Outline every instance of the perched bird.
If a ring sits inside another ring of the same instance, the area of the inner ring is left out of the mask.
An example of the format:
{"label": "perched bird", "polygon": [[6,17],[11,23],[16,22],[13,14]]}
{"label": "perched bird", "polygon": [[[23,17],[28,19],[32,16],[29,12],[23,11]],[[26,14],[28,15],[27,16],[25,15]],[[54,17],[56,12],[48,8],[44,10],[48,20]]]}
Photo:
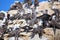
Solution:
{"label": "perched bird", "polygon": [[42,38],[43,32],[43,28],[40,28],[42,27],[35,24],[33,27],[33,29],[32,33],[31,38],[35,38],[34,37],[37,33],[39,36],[39,38]]}
{"label": "perched bird", "polygon": [[32,27],[25,25],[27,26],[22,27],[23,30],[24,28],[24,32],[31,32],[29,31],[33,28]]}

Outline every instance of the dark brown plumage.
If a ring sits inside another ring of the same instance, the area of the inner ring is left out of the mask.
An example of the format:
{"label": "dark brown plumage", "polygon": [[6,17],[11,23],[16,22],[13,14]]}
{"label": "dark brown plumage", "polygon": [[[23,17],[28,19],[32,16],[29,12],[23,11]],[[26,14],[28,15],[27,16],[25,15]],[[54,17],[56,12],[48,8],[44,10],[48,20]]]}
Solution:
{"label": "dark brown plumage", "polygon": [[17,4],[16,2],[14,6],[13,4],[10,9],[11,10],[13,10],[22,9],[22,5],[19,1]]}
{"label": "dark brown plumage", "polygon": [[39,1],[38,0],[34,0],[34,4],[35,8],[37,6],[39,6]]}
{"label": "dark brown plumage", "polygon": [[5,14],[4,13],[0,13],[0,18],[2,21],[5,16]]}

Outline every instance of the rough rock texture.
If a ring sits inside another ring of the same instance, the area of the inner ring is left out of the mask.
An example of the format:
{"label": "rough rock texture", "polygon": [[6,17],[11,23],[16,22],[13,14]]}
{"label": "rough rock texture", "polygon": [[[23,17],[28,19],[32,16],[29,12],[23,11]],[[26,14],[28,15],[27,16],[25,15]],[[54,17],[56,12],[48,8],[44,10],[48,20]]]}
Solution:
{"label": "rough rock texture", "polygon": [[8,14],[12,15],[17,14],[18,10],[12,10],[8,11]]}
{"label": "rough rock texture", "polygon": [[54,40],[54,33],[52,28],[47,28],[43,30],[45,31],[45,32],[44,36],[48,38],[48,40]]}
{"label": "rough rock texture", "polygon": [[60,9],[60,2],[54,2],[53,5],[54,6],[58,9]]}
{"label": "rough rock texture", "polygon": [[39,11],[44,10],[42,11],[48,10],[48,14],[51,15],[55,12],[51,9],[52,5],[48,2],[43,2],[38,5],[40,5],[38,9]]}
{"label": "rough rock texture", "polygon": [[57,29],[56,31],[55,40],[60,40],[60,29]]}
{"label": "rough rock texture", "polygon": [[[38,33],[37,35],[34,35],[36,36],[32,39],[28,36],[27,35],[24,37],[22,37],[23,39],[19,38],[22,40],[25,39],[26,40],[60,40],[60,29],[58,29],[56,30],[56,34],[55,36],[52,28],[46,28],[45,30],[44,28],[45,34],[43,34],[43,38],[41,39],[38,37]],[[38,7],[38,11],[44,10],[43,11],[47,9],[48,10],[48,14],[51,15],[55,12],[51,9],[51,8],[55,6],[55,8],[60,10],[60,3],[58,2],[54,2],[52,6],[49,2],[43,2],[38,4],[41,6]],[[24,23],[22,24],[19,22],[22,20],[15,20],[13,21],[14,25],[16,22],[22,26],[26,24],[24,20]],[[12,14],[12,15],[17,13],[17,10],[12,10],[8,12],[8,14]],[[12,25],[8,25],[8,27],[14,26]],[[38,13],[38,15],[39,15],[39,14]]]}

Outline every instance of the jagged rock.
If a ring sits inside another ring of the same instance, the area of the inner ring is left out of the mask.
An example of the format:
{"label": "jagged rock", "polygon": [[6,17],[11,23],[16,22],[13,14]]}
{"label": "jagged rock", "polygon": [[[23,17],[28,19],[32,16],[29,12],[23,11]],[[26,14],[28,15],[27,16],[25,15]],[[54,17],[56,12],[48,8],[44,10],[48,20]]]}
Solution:
{"label": "jagged rock", "polygon": [[44,30],[45,34],[42,34],[47,38],[49,39],[47,40],[54,40],[54,33],[52,28],[45,28]]}
{"label": "jagged rock", "polygon": [[23,27],[27,25],[26,21],[23,19],[19,20],[15,20],[14,19],[13,24],[17,24],[15,23],[20,24],[21,27]]}
{"label": "jagged rock", "polygon": [[56,33],[55,38],[54,40],[60,40],[60,29],[56,29]]}
{"label": "jagged rock", "polygon": [[40,3],[39,4],[38,11],[43,11],[48,10],[48,14],[51,15],[55,12],[51,9],[52,5],[48,2],[42,2]]}
{"label": "jagged rock", "polygon": [[[37,13],[37,17],[43,15],[41,11],[45,12],[45,10],[48,10],[48,13],[49,15],[52,15],[54,12],[52,9],[56,8],[55,9],[59,9],[60,10],[60,2],[55,2],[52,4],[50,2],[40,2],[38,7],[37,7],[36,12],[39,12]],[[56,34],[54,35],[53,28],[46,28],[44,30],[45,33],[42,35],[47,38],[46,40],[60,40],[60,29],[58,29],[56,30]],[[16,19],[16,20],[14,20],[11,22],[8,21],[8,25],[7,28],[13,27],[15,24],[19,24],[21,27],[23,27],[29,24],[27,24],[25,19],[19,19],[19,20]],[[25,40],[29,40],[29,37],[31,35],[31,33],[25,33],[23,32],[23,33],[20,33],[20,35],[24,35],[24,37],[21,37],[24,38]],[[8,14],[10,14],[10,16],[13,16],[18,13],[18,10],[10,10],[8,11]],[[31,13],[32,15],[33,11],[31,9],[28,9],[28,8],[24,8],[24,10],[25,12],[24,13],[27,14],[27,13]],[[7,40],[8,39],[7,34],[6,37],[4,37],[4,40]],[[36,36],[35,36],[36,37],[30,40],[33,40],[34,39],[37,40]],[[34,5],[31,6],[31,8],[34,8]],[[24,29],[21,29],[22,32]],[[0,23],[1,23],[1,20],[0,20]],[[21,7],[18,5],[19,7]],[[7,39],[5,39],[5,38],[7,38]],[[38,37],[38,36],[37,36]],[[35,38],[36,38],[36,39]],[[39,38],[38,38],[39,39]],[[42,39],[41,40],[42,40]],[[44,39],[43,39],[44,40]]]}
{"label": "jagged rock", "polygon": [[54,2],[52,6],[53,8],[58,9],[60,10],[60,2]]}
{"label": "jagged rock", "polygon": [[18,10],[12,10],[8,11],[8,15],[9,14],[12,16],[16,14],[17,14]]}

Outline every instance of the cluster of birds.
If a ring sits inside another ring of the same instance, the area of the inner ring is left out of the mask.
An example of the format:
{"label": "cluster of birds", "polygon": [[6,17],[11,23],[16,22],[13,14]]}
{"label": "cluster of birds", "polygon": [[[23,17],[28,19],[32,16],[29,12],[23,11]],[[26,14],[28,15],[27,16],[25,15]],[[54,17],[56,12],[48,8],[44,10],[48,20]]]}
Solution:
{"label": "cluster of birds", "polygon": [[[21,2],[17,1],[12,5],[11,4],[11,8],[7,11],[9,12],[5,12],[1,11],[0,14],[0,40],[4,35],[5,34],[9,34],[9,36],[15,36],[16,38],[16,40],[18,40],[18,38],[21,32],[26,32],[26,33],[31,32],[32,32],[31,37],[32,39],[35,35],[36,34],[38,33],[39,34],[39,38],[41,38],[43,34],[44,32],[45,34],[44,29],[47,28],[53,28],[54,34],[55,34],[56,29],[60,29],[60,20],[59,22],[60,18],[59,15],[60,17],[60,11],[59,10],[54,8],[55,9],[51,9],[55,12],[51,15],[48,14],[48,10],[47,9],[43,11],[44,10],[39,11],[40,13],[37,12],[37,9],[39,5],[40,7],[39,2],[38,0],[33,0],[35,1],[33,5],[31,1],[32,0],[25,0],[24,3],[19,3]],[[9,26],[9,25],[13,25],[14,26]],[[21,30],[21,29],[25,29],[22,31]],[[48,1],[50,2],[52,0]],[[56,1],[58,0],[54,0]]]}

